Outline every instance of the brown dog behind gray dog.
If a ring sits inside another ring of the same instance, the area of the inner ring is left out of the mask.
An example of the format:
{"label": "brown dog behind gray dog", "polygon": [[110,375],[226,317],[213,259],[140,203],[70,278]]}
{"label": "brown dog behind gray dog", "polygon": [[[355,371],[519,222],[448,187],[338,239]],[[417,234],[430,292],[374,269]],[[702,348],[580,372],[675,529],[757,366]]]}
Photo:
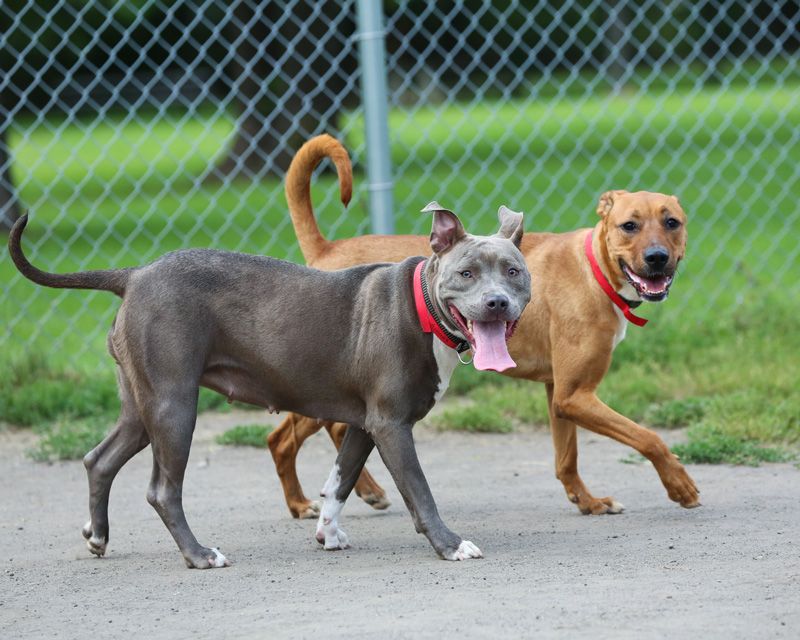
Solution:
{"label": "brown dog behind gray dog", "polygon": [[[525,233],[521,248],[532,276],[534,294],[508,347],[518,366],[503,374],[546,384],[555,452],[556,476],[561,480],[569,499],[585,514],[619,513],[624,507],[612,497],[594,497],[583,483],[578,471],[576,429],[578,425],[631,446],[653,463],[671,499],[688,508],[699,505],[697,488],[689,475],[658,435],[611,409],[598,398],[596,390],[609,367],[614,349],[625,336],[628,321],[595,278],[586,250],[587,235],[591,232],[590,249],[611,289],[634,306],[643,301],[664,300],[686,245],[686,215],[676,197],[657,193],[617,191],[603,193],[596,210],[601,219],[594,228],[559,234]],[[310,196],[310,182],[313,169],[327,156],[336,163],[343,202],[347,203],[353,184],[348,152],[334,138],[324,135],[310,140],[298,151],[286,178],[286,194],[292,219],[304,257],[310,266],[329,271],[377,260],[398,261],[424,251],[428,242],[423,236],[386,236],[372,235],[329,241],[322,236],[316,223]],[[318,421],[290,413],[268,439],[290,512],[296,517],[317,517],[320,507],[305,497],[296,474],[295,460],[302,441],[325,425],[338,447],[345,433],[346,424]],[[364,469],[355,492],[378,509],[388,506],[384,491]]]}

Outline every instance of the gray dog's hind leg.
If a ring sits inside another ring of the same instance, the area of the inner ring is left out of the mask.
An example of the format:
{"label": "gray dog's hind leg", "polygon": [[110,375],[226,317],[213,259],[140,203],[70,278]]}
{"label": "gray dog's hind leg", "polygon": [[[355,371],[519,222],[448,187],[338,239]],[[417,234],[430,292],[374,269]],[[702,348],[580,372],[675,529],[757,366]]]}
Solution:
{"label": "gray dog's hind leg", "polygon": [[355,485],[369,455],[374,447],[374,442],[368,433],[358,426],[350,425],[347,430],[335,464],[320,495],[324,498],[315,535],[316,540],[322,544],[326,550],[344,549],[350,546],[344,531],[338,527],[339,515],[347,498]]}
{"label": "gray dog's hind leg", "polygon": [[216,549],[201,546],[188,526],[182,504],[182,485],[190,451],[191,441],[196,419],[198,387],[185,385],[181,388],[162,388],[158,390],[158,395],[139,403],[152,408],[146,419],[153,452],[153,470],[146,498],[157,512],[177,543],[189,568],[209,568],[229,566],[230,562]]}
{"label": "gray dog's hind leg", "polygon": [[121,413],[116,425],[106,438],[84,457],[83,462],[88,474],[90,519],[83,528],[82,533],[86,539],[88,549],[97,556],[104,556],[109,537],[108,505],[111,486],[115,477],[124,464],[137,453],[147,446],[149,439],[135,404],[128,384],[122,372],[118,371],[118,378],[121,401]]}
{"label": "gray dog's hind leg", "polygon": [[413,439],[411,425],[385,427],[375,431],[373,436],[379,452],[387,468],[390,472],[412,516],[417,532],[426,536],[440,557],[447,560],[460,560],[483,557],[481,551],[471,542],[464,540],[446,527],[438,513],[434,500],[418,459]]}

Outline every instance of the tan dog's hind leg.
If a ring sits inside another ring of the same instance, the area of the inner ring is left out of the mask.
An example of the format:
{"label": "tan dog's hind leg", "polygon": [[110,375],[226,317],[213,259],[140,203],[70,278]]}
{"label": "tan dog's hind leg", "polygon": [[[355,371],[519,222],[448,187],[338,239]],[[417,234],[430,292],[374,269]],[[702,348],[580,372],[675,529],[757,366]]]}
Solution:
{"label": "tan dog's hind leg", "polygon": [[[290,412],[280,425],[268,436],[267,441],[285,496],[286,503],[293,517],[303,519],[319,517],[319,504],[305,497],[296,470],[296,458],[302,443],[310,436],[314,434],[324,426],[338,451],[341,446],[348,425],[326,421],[320,421]],[[376,510],[387,509],[391,504],[382,488],[364,467],[355,486],[356,494]]]}
{"label": "tan dog's hind leg", "polygon": [[[596,396],[595,391],[606,372],[610,361],[610,353],[601,344],[593,344],[590,339],[577,343],[571,337],[558,339],[558,345],[554,352],[558,352],[559,358],[553,361],[554,387],[551,411],[559,419],[578,424],[594,432],[614,439],[633,448],[653,463],[670,498],[687,508],[699,506],[699,492],[694,482],[677,458],[658,435],[616,412],[605,404]],[[565,462],[568,472],[571,461],[568,455]],[[584,331],[583,336],[592,336],[591,331]]]}
{"label": "tan dog's hind leg", "polygon": [[[364,466],[355,485],[355,491],[358,496],[368,504],[377,510],[383,510],[389,507],[391,503],[382,487],[377,483]],[[326,424],[326,428],[337,449],[340,449],[346,432],[347,426],[345,423]]]}
{"label": "tan dog's hind leg", "polygon": [[325,423],[290,412],[277,429],[269,434],[267,441],[284,492],[287,505],[293,517],[298,518],[315,518],[319,516],[319,503],[308,500],[304,494],[296,472],[296,459],[298,451],[304,440],[318,431],[324,426],[328,426],[333,423]]}
{"label": "tan dog's hind leg", "polygon": [[611,497],[595,498],[588,490],[580,478],[577,467],[578,452],[577,448],[576,425],[568,420],[556,417],[552,407],[553,391],[553,384],[546,384],[552,437],[554,441],[556,477],[562,482],[569,500],[574,503],[583,514],[588,515],[617,514],[623,512],[624,506]]}

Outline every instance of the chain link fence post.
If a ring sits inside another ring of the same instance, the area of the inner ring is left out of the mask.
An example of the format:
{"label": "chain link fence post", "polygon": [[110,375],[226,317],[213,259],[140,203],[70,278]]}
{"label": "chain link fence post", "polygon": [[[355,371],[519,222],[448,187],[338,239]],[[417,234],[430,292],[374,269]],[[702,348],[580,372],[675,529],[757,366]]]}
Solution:
{"label": "chain link fence post", "polygon": [[393,206],[393,185],[391,169],[385,53],[385,38],[382,3],[374,0],[357,0],[358,27],[357,38],[359,45],[362,98],[364,112],[367,154],[367,166],[369,205],[373,232],[379,234],[390,234],[394,232]]}

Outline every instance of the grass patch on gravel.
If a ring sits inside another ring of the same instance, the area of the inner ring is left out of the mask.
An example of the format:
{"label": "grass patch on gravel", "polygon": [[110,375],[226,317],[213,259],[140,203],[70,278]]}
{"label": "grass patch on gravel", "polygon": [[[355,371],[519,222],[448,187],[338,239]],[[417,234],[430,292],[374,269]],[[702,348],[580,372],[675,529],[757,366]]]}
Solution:
{"label": "grass patch on gravel", "polygon": [[[31,428],[41,436],[39,443],[29,452],[33,459],[43,461],[79,459],[100,442],[116,421],[120,408],[117,384],[112,373],[102,374],[71,370],[63,366],[53,364],[41,354],[30,353],[11,358],[0,358],[0,429],[5,425]],[[230,406],[224,397],[207,389],[201,389],[198,400],[198,411],[226,411]],[[236,402],[237,406],[256,408]]]}
{"label": "grass patch on gravel", "polygon": [[672,447],[673,452],[677,454],[684,463],[698,463],[719,464],[723,463],[756,466],[762,462],[783,462],[795,459],[796,455],[781,447],[766,446],[758,442],[726,432],[718,427],[705,424],[700,424],[690,428],[687,434],[688,442],[676,445]]}
{"label": "grass patch on gravel", "polygon": [[80,459],[100,442],[105,435],[109,427],[109,422],[103,417],[76,419],[63,419],[50,424],[43,430],[41,438],[37,443],[28,453],[32,459],[42,462]]}
{"label": "grass patch on gravel", "polygon": [[217,436],[214,440],[219,444],[233,446],[247,446],[261,448],[263,449],[266,445],[266,438],[272,430],[270,426],[255,424],[249,425],[238,425]]}

